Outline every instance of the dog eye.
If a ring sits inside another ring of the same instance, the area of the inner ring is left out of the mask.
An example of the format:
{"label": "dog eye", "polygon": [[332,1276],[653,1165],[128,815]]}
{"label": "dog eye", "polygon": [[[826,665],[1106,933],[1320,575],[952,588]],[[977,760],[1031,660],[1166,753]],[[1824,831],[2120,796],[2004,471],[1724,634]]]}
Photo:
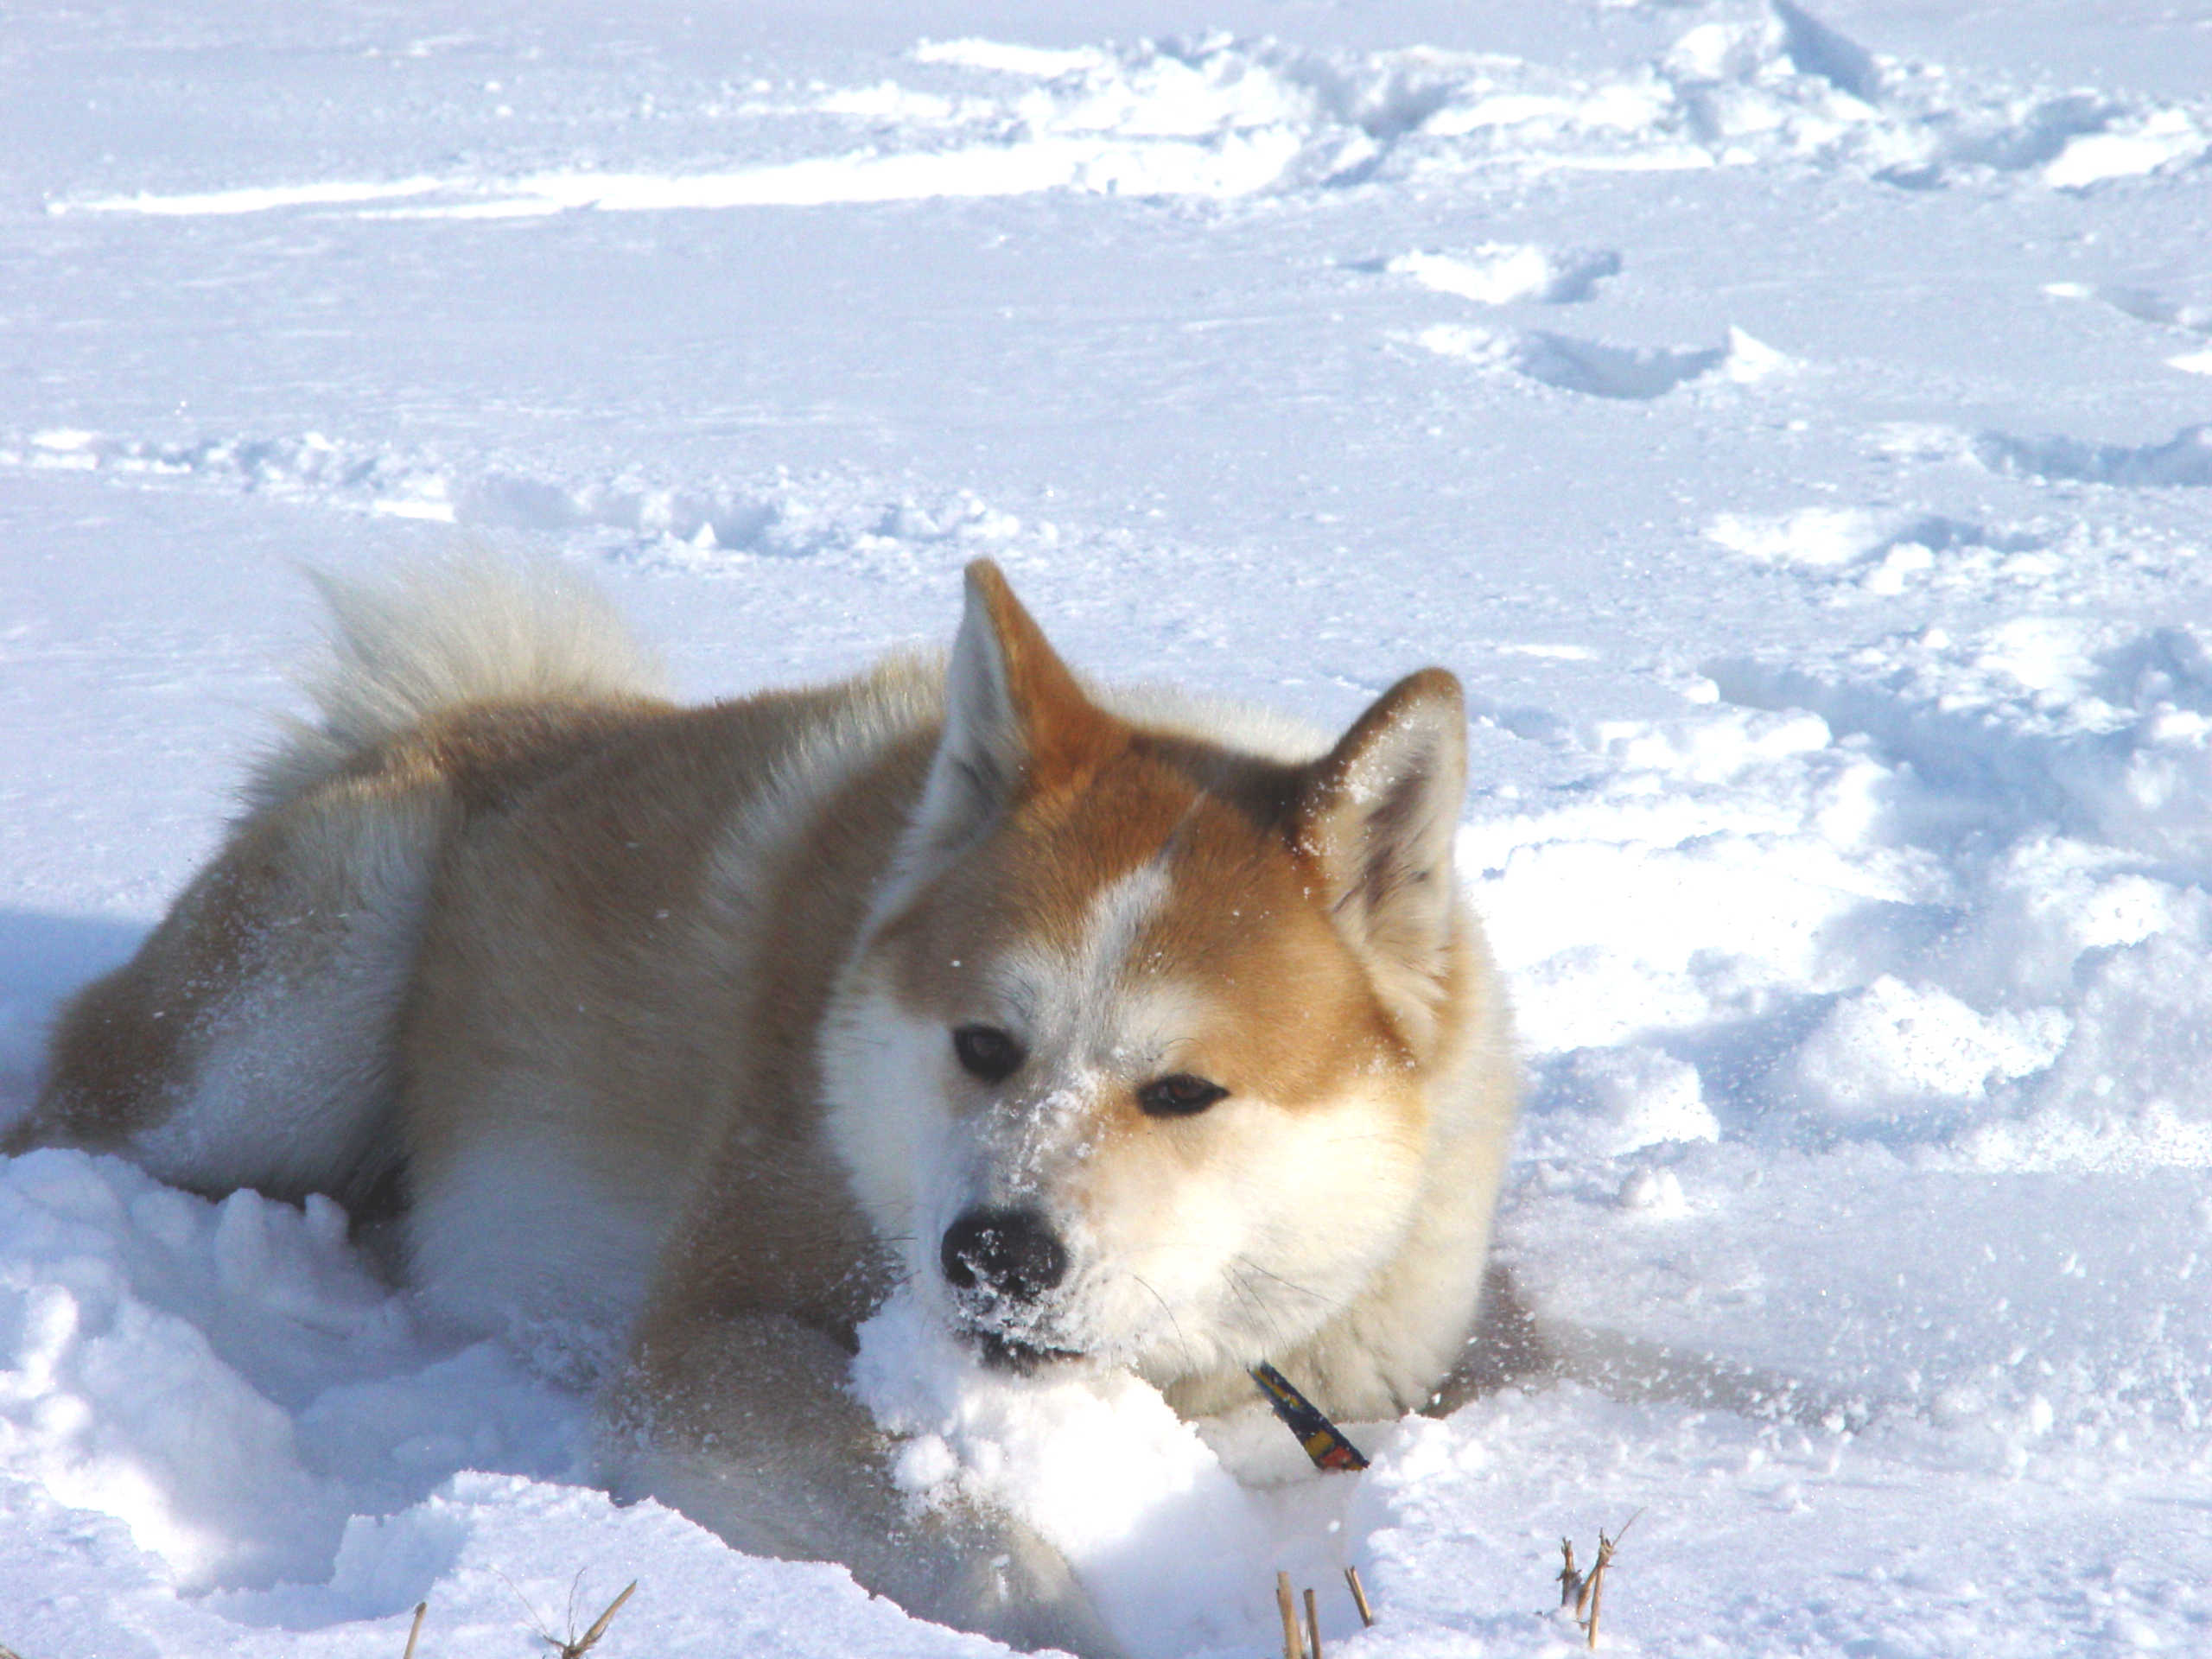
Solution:
{"label": "dog eye", "polygon": [[967,1025],[956,1028],[952,1033],[954,1050],[961,1065],[972,1075],[985,1082],[995,1083],[1005,1079],[1021,1065],[1027,1055],[1019,1041],[1002,1029],[980,1025]]}
{"label": "dog eye", "polygon": [[1137,1092],[1139,1106],[1147,1115],[1156,1116],[1188,1116],[1200,1112],[1227,1096],[1230,1090],[1207,1079],[1189,1074],[1179,1073],[1160,1078],[1142,1086]]}

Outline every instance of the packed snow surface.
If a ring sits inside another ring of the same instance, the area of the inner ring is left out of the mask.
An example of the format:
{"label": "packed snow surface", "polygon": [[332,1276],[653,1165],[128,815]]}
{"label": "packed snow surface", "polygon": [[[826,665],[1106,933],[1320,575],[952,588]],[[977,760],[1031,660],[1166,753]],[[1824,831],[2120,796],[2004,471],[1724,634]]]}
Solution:
{"label": "packed snow surface", "polygon": [[[2212,16],[2145,0],[1966,4],[1604,0],[847,4],[61,6],[10,9],[0,105],[0,1116],[28,1101],[55,1000],[124,955],[219,838],[230,796],[313,639],[302,562],[359,570],[481,539],[564,560],[613,592],[690,695],[844,672],[893,643],[950,635],[962,561],[996,556],[1075,662],[1108,677],[1177,680],[1335,724],[1425,662],[1460,672],[1476,718],[1461,864],[1514,990],[1530,1085],[1500,1245],[1561,1363],[1440,1419],[1357,1427],[1369,1472],[1318,1478],[1262,1413],[1200,1436],[1141,1385],[979,1376],[895,1303],[868,1330],[855,1386],[906,1442],[899,1477],[919,1503],[963,1484],[1017,1506],[1069,1554],[1135,1654],[1163,1659],[1274,1648],[1273,1573],[1317,1586],[1332,1654],[1566,1654],[1581,1636],[1550,1612],[1560,1541],[1632,1526],[1607,1585],[1603,1647],[1635,1654],[2053,1655],[2212,1649]],[[830,1567],[750,1560],[658,1505],[618,1509],[590,1484],[588,1402],[560,1351],[439,1329],[356,1247],[336,1206],[187,1196],[115,1161],[48,1150],[0,1166],[0,1643],[29,1658],[397,1655],[423,1599],[426,1657],[488,1659],[580,1628],[636,1578],[601,1654],[954,1655],[993,1644],[910,1620]],[[1339,1579],[1358,1565],[1381,1616],[1363,1633]]]}

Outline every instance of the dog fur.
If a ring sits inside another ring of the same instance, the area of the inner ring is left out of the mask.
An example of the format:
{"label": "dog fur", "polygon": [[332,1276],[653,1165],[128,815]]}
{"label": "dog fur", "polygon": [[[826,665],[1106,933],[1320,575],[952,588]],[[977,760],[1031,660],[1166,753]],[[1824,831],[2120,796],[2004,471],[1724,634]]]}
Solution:
{"label": "dog fur", "polygon": [[1389,1417],[1429,1402],[1471,1335],[1516,1094],[1504,998],[1451,865],[1465,765],[1458,683],[1433,668],[1401,680],[1333,743],[1281,719],[1172,693],[1101,690],[1072,675],[991,564],[974,564],[950,662],[900,656],[852,680],[685,709],[670,702],[602,601],[554,575],[474,561],[382,589],[323,582],[336,622],[315,724],[294,728],[254,774],[230,840],[127,964],[66,1005],[41,1096],[8,1149],[57,1142],[119,1152],[188,1189],[401,1199],[405,1271],[433,1309],[494,1331],[545,1321],[617,1340],[602,1398],[611,1484],[667,1499],[751,1551],[836,1560],[919,1613],[1026,1643],[1113,1649],[1062,1564],[1014,1518],[978,1510],[912,1513],[887,1476],[887,1446],[842,1385],[855,1326],[897,1282],[1000,1364],[1134,1369],[1193,1419],[1250,1406],[1249,1365],[1271,1360],[1338,1418]]}

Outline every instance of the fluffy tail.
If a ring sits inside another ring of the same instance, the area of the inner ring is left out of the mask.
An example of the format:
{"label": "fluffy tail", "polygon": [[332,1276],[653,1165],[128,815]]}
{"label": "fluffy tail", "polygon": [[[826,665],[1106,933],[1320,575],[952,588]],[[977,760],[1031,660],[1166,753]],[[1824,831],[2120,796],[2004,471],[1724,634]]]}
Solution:
{"label": "fluffy tail", "polygon": [[472,702],[608,700],[657,696],[662,683],[658,667],[604,595],[548,561],[526,563],[474,553],[413,565],[389,582],[372,584],[309,570],[329,610],[328,652],[304,680],[318,718],[289,721],[283,740],[256,765],[244,791],[251,810],[279,804],[335,773],[361,751],[445,709]]}

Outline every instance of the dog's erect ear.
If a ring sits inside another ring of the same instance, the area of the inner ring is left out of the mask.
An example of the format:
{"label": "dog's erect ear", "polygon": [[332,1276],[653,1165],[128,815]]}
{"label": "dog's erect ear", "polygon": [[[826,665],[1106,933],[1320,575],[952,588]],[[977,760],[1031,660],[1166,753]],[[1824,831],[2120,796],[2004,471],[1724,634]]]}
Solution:
{"label": "dog's erect ear", "polygon": [[1424,1042],[1443,988],[1458,908],[1452,853],[1464,795],[1466,761],[1464,702],[1458,679],[1442,669],[1427,669],[1401,680],[1366,710],[1330,753],[1307,767],[1296,798],[1292,826],[1294,849],[1312,869],[1322,899],[1346,941],[1366,960],[1382,993],[1412,1040]]}
{"label": "dog's erect ear", "polygon": [[963,842],[1025,788],[1068,781],[1090,764],[1115,722],[1091,702],[993,563],[980,559],[966,567],[965,608],[947,668],[945,726],[918,816],[918,830],[940,849]]}

